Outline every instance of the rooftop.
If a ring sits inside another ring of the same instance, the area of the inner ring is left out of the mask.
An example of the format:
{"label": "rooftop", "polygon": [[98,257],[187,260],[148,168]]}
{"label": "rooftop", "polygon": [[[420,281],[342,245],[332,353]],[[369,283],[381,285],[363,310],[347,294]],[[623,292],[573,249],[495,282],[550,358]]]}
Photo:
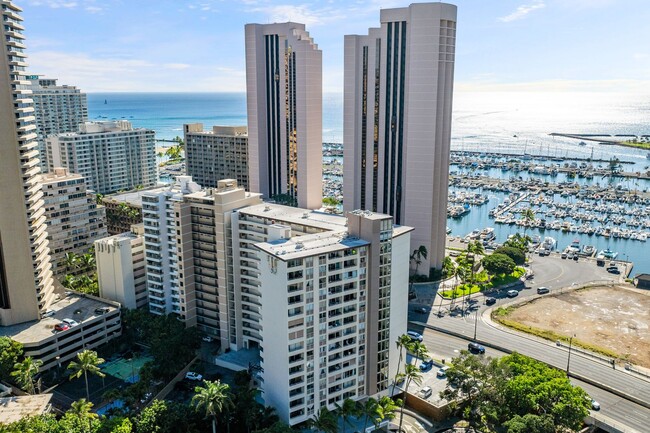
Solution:
{"label": "rooftop", "polygon": [[324,254],[335,251],[349,248],[358,247],[369,244],[369,242],[359,238],[348,236],[346,232],[336,232],[331,231],[320,233],[297,236],[290,239],[281,239],[270,242],[262,242],[254,245],[259,249],[284,261],[298,258]]}
{"label": "rooftop", "polygon": [[6,336],[24,344],[29,344],[41,341],[53,336],[55,333],[54,326],[59,323],[64,319],[72,319],[80,324],[99,317],[102,314],[96,314],[95,309],[102,307],[108,307],[110,312],[120,308],[119,303],[73,292],[66,292],[68,295],[63,295],[61,299],[55,302],[50,306],[50,310],[54,312],[52,316],[35,321],[9,326],[0,327],[0,336]]}
{"label": "rooftop", "polygon": [[165,186],[158,186],[150,188],[120,193],[104,197],[104,200],[117,202],[120,203],[126,203],[140,207],[142,206],[142,197],[144,193],[149,194],[154,193],[154,194],[170,190],[170,185]]}
{"label": "rooftop", "polygon": [[53,394],[40,394],[34,395],[4,397],[0,398],[0,419],[2,423],[9,424],[30,416],[36,416],[48,412]]}
{"label": "rooftop", "polygon": [[265,203],[258,205],[252,206],[239,210],[239,212],[247,215],[256,216],[263,218],[277,219],[285,222],[311,226],[332,231],[347,231],[346,225],[347,220],[344,216],[331,214],[271,203]]}

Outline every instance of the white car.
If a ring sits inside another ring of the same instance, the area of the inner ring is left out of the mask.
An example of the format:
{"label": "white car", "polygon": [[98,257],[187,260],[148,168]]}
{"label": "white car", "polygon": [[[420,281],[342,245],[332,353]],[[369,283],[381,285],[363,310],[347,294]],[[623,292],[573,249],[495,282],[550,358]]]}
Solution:
{"label": "white car", "polygon": [[201,374],[194,372],[188,371],[185,376],[186,379],[196,381],[201,381],[203,378]]}
{"label": "white car", "polygon": [[419,342],[422,342],[423,340],[423,336],[420,334],[414,331],[407,331],[407,335],[413,340],[415,340]]}
{"label": "white car", "polygon": [[516,290],[508,290],[506,294],[508,298],[513,298],[517,296],[518,296],[519,292]]}
{"label": "white car", "polygon": [[437,371],[436,376],[436,377],[441,378],[445,378],[447,370],[451,367],[448,366],[443,366]]}
{"label": "white car", "polygon": [[202,336],[202,340],[205,342],[208,342],[209,343],[213,341],[213,338],[209,336],[204,336],[203,338]]}
{"label": "white car", "polygon": [[74,327],[79,325],[79,323],[73,319],[65,318],[66,319],[62,319],[62,322],[68,324],[70,327]]}
{"label": "white car", "polygon": [[429,398],[432,394],[432,388],[428,386],[426,386],[419,391],[419,394],[421,398],[425,399]]}

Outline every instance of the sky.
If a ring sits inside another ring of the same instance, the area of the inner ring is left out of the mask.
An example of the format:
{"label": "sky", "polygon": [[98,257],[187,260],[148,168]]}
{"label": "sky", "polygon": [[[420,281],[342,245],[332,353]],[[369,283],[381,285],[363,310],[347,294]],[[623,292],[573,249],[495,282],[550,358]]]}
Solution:
{"label": "sky", "polygon": [[[245,85],[244,24],[290,21],[303,22],[323,53],[323,87],[325,92],[343,92],[343,36],[347,34],[366,34],[369,27],[379,27],[379,9],[408,6],[408,1],[382,0],[269,1],[265,0],[13,0],[24,12],[30,72],[58,79],[60,84],[76,85],[86,92],[244,92]],[[570,91],[650,93],[650,2],[646,0],[457,0],[458,12],[455,75],[455,86],[457,91]]]}

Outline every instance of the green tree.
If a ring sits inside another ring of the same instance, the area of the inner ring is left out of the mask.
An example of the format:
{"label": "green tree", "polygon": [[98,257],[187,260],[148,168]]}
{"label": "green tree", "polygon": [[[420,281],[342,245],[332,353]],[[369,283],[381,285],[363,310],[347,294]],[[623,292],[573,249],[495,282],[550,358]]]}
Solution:
{"label": "green tree", "polygon": [[419,359],[425,361],[429,359],[428,350],[425,344],[414,340],[407,350],[412,354],[414,359]]}
{"label": "green tree", "polygon": [[65,253],[64,259],[64,263],[66,267],[66,270],[69,274],[74,268],[75,270],[78,266],[79,259],[77,255],[73,252],[67,252],[69,253]]}
{"label": "green tree", "polygon": [[417,249],[414,250],[410,257],[410,261],[415,263],[415,267],[414,274],[417,275],[418,273],[418,268],[422,261],[427,259],[428,255],[428,251],[424,245],[420,245]]}
{"label": "green tree", "polygon": [[197,412],[194,408],[186,404],[171,402],[160,400],[154,400],[151,404],[144,408],[133,420],[135,427],[135,432],[140,433],[205,433],[209,428],[208,424],[203,421],[203,416]]}
{"label": "green tree", "polygon": [[525,264],[525,260],[526,258],[525,254],[521,249],[513,247],[506,246],[502,246],[493,251],[496,254],[503,254],[511,258],[515,263],[515,264],[519,266]]}
{"label": "green tree", "polygon": [[528,251],[528,247],[532,242],[531,238],[527,235],[522,235],[519,233],[517,233],[503,243],[503,246],[508,246],[520,249],[524,254]]}
{"label": "green tree", "polygon": [[456,267],[453,260],[450,256],[446,256],[443,260],[442,273],[443,271],[443,277],[449,277],[454,275],[454,272]]}
{"label": "green tree", "polygon": [[515,262],[509,257],[503,254],[493,253],[492,255],[486,256],[482,259],[482,264],[485,269],[491,274],[496,275],[511,274],[514,270],[516,266]]}
{"label": "green tree", "polygon": [[309,427],[314,430],[318,432],[327,433],[338,433],[338,427],[337,418],[334,412],[331,411],[325,406],[321,407],[317,414],[308,422]]}
{"label": "green tree", "polygon": [[531,414],[527,414],[523,416],[517,415],[505,422],[503,426],[507,429],[507,433],[555,433],[556,431],[552,416],[546,414],[542,415]]}
{"label": "green tree", "polygon": [[359,404],[359,414],[363,416],[364,420],[363,429],[367,428],[369,419],[374,423],[374,419],[376,418],[378,409],[378,402],[376,399],[369,397],[364,402]]}
{"label": "green tree", "polygon": [[67,368],[73,370],[73,372],[70,376],[70,380],[84,376],[87,397],[86,399],[89,403],[90,401],[88,379],[88,373],[101,377],[105,377],[105,375],[98,366],[106,361],[98,356],[97,352],[90,350],[84,350],[84,351],[77,353],[77,361],[71,361]]}
{"label": "green tree", "polygon": [[521,219],[523,220],[524,224],[524,234],[526,233],[527,229],[530,225],[531,223],[535,221],[535,212],[530,207],[526,209],[524,209],[521,213]]}
{"label": "green tree", "polygon": [[20,419],[20,420],[10,424],[6,424],[0,423],[0,433],[51,433],[60,431],[58,422],[54,414],[47,414],[45,415],[33,416]]}
{"label": "green tree", "polygon": [[18,360],[23,354],[23,345],[20,343],[8,337],[2,336],[0,339],[0,380],[8,380],[11,373],[14,369],[14,367]]}
{"label": "green tree", "polygon": [[218,380],[214,381],[205,381],[203,386],[198,386],[194,388],[196,393],[193,397],[191,403],[198,409],[205,408],[205,416],[211,418],[213,433],[216,433],[217,419],[217,415],[232,407],[232,403],[228,384],[223,384]]}
{"label": "green tree", "polygon": [[93,429],[93,420],[97,419],[99,416],[91,411],[93,406],[92,402],[81,399],[72,403],[70,409],[64,418],[72,417],[72,419],[77,420],[77,423],[73,422],[71,424],[81,426],[81,431],[87,433],[97,429],[97,424]]}
{"label": "green tree", "polygon": [[402,334],[396,341],[396,345],[399,352],[398,362],[396,371],[396,375],[393,381],[396,387],[400,377],[400,370],[400,366],[404,360],[404,352],[409,350],[413,343],[413,339],[406,334]]}
{"label": "green tree", "polygon": [[10,375],[15,377],[18,384],[26,391],[30,394],[36,394],[36,387],[34,381],[34,377],[38,374],[39,370],[43,363],[41,360],[35,360],[29,356],[23,359],[23,361],[15,363],[14,370]]}
{"label": "green tree", "polygon": [[392,400],[389,396],[382,396],[377,402],[377,406],[373,422],[376,429],[378,429],[380,424],[384,421],[389,421],[393,420],[396,416],[397,411],[402,405],[402,401],[398,399],[397,401]]}
{"label": "green tree", "polygon": [[357,404],[354,400],[348,398],[344,400],[340,406],[337,402],[336,405],[336,411],[337,415],[341,417],[343,421],[343,433],[345,433],[347,425],[353,426],[353,425],[348,418],[353,417],[359,415],[359,408]]}
{"label": "green tree", "polygon": [[422,381],[422,376],[420,372],[419,368],[414,365],[410,364],[405,364],[404,373],[400,373],[405,381],[404,393],[400,408],[400,416],[399,427],[398,431],[402,431],[403,414],[406,401],[408,393],[408,389],[411,382],[415,383],[416,385],[420,385]]}
{"label": "green tree", "polygon": [[256,431],[256,433],[295,433],[297,432],[288,425],[281,421],[277,421],[269,427]]}

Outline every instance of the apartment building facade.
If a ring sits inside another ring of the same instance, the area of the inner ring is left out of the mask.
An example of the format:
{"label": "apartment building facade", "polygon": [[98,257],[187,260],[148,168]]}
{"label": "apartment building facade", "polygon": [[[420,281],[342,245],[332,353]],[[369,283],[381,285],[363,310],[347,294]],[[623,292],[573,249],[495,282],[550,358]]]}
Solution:
{"label": "apartment building facade", "polygon": [[322,53],[302,24],[288,22],[269,24],[247,24],[245,28],[247,102],[248,117],[250,190],[262,193],[265,198],[275,199],[309,209],[322,208]]}
{"label": "apartment building facade", "polygon": [[90,189],[96,193],[105,194],[155,186],[157,182],[157,170],[155,154],[155,134],[153,130],[133,127],[129,121],[87,122],[79,125],[78,132],[61,134],[46,139],[50,170],[55,166],[66,167],[69,171],[83,175]]}
{"label": "apartment building facade", "polygon": [[370,28],[367,35],[347,35],[345,39],[344,96],[344,210],[365,209],[392,215],[396,224],[406,224],[415,228],[412,241],[414,247],[426,246],[429,259],[419,268],[427,273],[430,267],[441,268],[444,255],[448,185],[457,7],[443,3],[416,3],[404,8],[382,9],[380,13],[381,28]]}
{"label": "apartment building facade", "polygon": [[148,298],[144,241],[144,224],[133,225],[130,232],[123,233],[94,241],[100,297],[118,302],[126,309],[148,308]]}
{"label": "apartment building facade", "polygon": [[248,156],[248,137],[247,126],[213,126],[212,130],[204,131],[202,123],[184,124],[184,134],[186,165],[186,172],[196,182],[206,188],[215,187],[220,179],[235,179],[244,189],[249,190]]}
{"label": "apartment building facade", "polygon": [[0,0],[2,23],[0,30],[0,137],[0,201],[4,204],[0,216],[0,326],[6,326],[39,319],[54,300],[54,290],[47,237],[43,193],[39,181],[39,157],[33,102],[29,82],[25,77],[26,59],[21,9],[9,0]]}
{"label": "apartment building facade", "polygon": [[32,98],[34,102],[38,141],[39,147],[41,170],[47,173],[49,165],[45,137],[58,134],[77,131],[78,125],[88,121],[87,95],[74,86],[64,85],[58,85],[56,79],[45,78],[37,75],[30,75],[26,77],[30,82],[29,88],[32,92]]}
{"label": "apartment building facade", "polygon": [[40,181],[43,189],[46,220],[53,275],[59,278],[68,272],[65,262],[66,253],[82,254],[87,253],[94,241],[107,236],[104,207],[97,207],[94,195],[87,192],[85,180],[82,175],[69,173],[67,169],[58,167],[51,172],[41,175]]}

